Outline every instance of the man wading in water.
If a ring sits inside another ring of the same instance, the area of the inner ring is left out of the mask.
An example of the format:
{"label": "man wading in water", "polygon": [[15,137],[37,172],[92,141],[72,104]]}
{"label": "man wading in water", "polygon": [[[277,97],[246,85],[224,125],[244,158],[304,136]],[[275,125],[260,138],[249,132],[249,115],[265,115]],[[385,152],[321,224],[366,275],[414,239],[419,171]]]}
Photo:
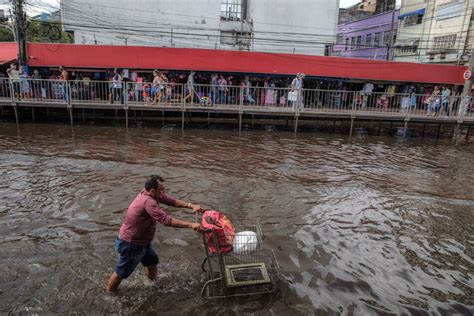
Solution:
{"label": "man wading in water", "polygon": [[165,193],[164,180],[161,176],[153,175],[145,182],[145,189],[140,192],[130,205],[126,213],[123,223],[120,228],[119,235],[116,239],[115,244],[116,249],[119,255],[119,259],[114,272],[109,279],[107,291],[111,292],[116,291],[122,279],[126,279],[134,270],[140,262],[146,267],[146,275],[149,280],[155,281],[157,274],[157,266],[159,259],[157,254],[151,245],[156,229],[156,222],[175,228],[191,228],[198,232],[202,230],[200,224],[180,220],[173,218],[158,205],[161,203],[176,207],[191,208],[195,214],[201,210],[201,206],[197,204],[187,203],[177,199]]}

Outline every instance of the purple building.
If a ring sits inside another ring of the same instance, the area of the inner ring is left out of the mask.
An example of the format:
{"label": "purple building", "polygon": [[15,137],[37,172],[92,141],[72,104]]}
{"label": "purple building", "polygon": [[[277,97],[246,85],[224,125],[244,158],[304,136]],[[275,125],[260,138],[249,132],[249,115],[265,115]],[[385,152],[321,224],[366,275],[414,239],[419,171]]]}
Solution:
{"label": "purple building", "polygon": [[398,27],[398,22],[399,10],[395,10],[375,15],[356,21],[343,23],[338,25],[337,36],[337,41],[331,55],[345,57],[384,60],[392,60],[393,55],[392,53],[393,49],[388,50],[390,45],[394,46]]}

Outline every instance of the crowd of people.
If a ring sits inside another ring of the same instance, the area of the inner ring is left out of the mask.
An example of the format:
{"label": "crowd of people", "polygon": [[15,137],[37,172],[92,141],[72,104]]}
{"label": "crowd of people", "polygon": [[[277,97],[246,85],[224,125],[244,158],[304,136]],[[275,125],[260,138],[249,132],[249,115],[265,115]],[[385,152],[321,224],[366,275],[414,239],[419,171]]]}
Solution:
{"label": "crowd of people", "polygon": [[[6,73],[12,85],[15,96],[20,99],[63,99],[67,101],[70,96],[74,100],[106,100],[110,103],[121,102],[142,102],[148,105],[178,102],[206,105],[219,104],[238,104],[242,102],[247,105],[264,106],[291,106],[295,109],[321,105],[336,108],[350,108],[353,104],[361,108],[380,108],[384,109],[399,108],[403,111],[411,108],[424,109],[428,115],[451,114],[460,93],[456,86],[429,86],[421,84],[384,84],[368,82],[354,82],[332,79],[308,78],[301,72],[296,77],[235,74],[222,74],[192,71],[188,73],[169,71],[137,71],[126,69],[117,69],[101,71],[87,71],[68,70],[61,66],[58,70],[43,68],[30,70],[11,64]],[[0,95],[9,95],[8,82],[4,73],[0,72],[0,79],[4,78],[0,87]],[[54,79],[49,81],[40,79]]]}

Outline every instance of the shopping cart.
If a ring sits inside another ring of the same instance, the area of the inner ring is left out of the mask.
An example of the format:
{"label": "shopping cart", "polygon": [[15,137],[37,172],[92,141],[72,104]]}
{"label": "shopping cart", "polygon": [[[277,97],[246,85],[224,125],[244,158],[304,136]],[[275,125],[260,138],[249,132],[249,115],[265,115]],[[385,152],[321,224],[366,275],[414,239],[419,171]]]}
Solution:
{"label": "shopping cart", "polygon": [[[202,269],[207,275],[207,282],[202,286],[201,296],[205,299],[215,299],[242,296],[259,295],[276,292],[278,288],[279,272],[279,266],[277,260],[273,251],[263,247],[263,234],[258,220],[253,224],[248,224],[240,222],[233,222],[235,229],[235,236],[228,236],[234,242],[229,250],[229,244],[221,245],[215,229],[212,229],[203,231],[203,240],[206,256],[202,263]],[[209,243],[209,239],[210,235],[214,247],[210,250]],[[226,249],[227,253],[223,253],[221,249]]]}

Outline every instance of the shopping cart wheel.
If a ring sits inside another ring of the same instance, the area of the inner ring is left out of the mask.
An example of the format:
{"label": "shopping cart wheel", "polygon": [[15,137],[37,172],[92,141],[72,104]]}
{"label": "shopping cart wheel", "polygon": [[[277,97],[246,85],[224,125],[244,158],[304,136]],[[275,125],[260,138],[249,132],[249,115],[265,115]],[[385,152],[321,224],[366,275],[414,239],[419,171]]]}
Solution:
{"label": "shopping cart wheel", "polygon": [[207,281],[202,288],[201,293],[201,297],[206,300],[215,299],[226,298],[226,296],[224,295],[216,295],[218,294],[212,295],[212,294],[209,288],[212,283],[221,282],[222,280],[222,278],[216,278]]}

